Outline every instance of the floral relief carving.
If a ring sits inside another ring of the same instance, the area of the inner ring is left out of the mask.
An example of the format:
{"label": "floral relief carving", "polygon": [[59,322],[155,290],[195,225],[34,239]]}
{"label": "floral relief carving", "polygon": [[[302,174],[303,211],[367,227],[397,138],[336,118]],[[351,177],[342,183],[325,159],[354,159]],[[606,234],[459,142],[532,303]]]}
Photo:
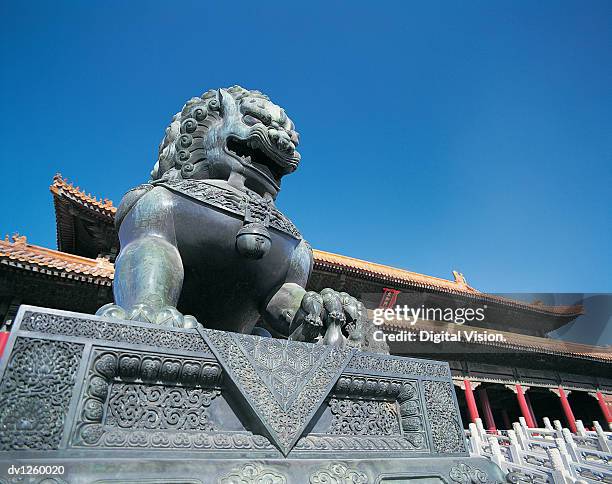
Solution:
{"label": "floral relief carving", "polygon": [[76,375],[84,346],[81,344],[29,338],[17,338],[11,354],[5,374],[0,386],[0,450],[18,449],[45,450],[58,448],[63,434],[65,417],[70,403]]}
{"label": "floral relief carving", "polygon": [[248,222],[256,222],[274,228],[301,241],[302,236],[293,223],[272,204],[260,197],[251,196],[247,193],[240,196],[230,190],[215,185],[209,184],[204,180],[190,180],[172,179],[155,183],[169,189],[186,195],[199,201],[222,209],[242,217]]}
{"label": "floral relief carving", "polygon": [[379,372],[384,372],[390,376],[402,376],[406,375],[417,376],[442,377],[450,377],[450,370],[447,363],[421,360],[390,356],[357,352],[347,365],[347,370],[364,371],[371,370]]}
{"label": "floral relief carving", "polygon": [[[210,436],[201,433],[193,434],[185,433],[191,431],[210,432],[216,429],[206,410],[220,393],[218,386],[221,373],[220,365],[212,361],[121,351],[98,350],[94,355],[83,398],[74,444],[78,446],[135,447],[217,448],[222,447],[273,448],[264,437],[236,433],[232,438],[225,434]],[[224,439],[231,444],[224,445]]]}
{"label": "floral relief carving", "polygon": [[[202,330],[208,342],[214,349],[225,369],[266,427],[274,441],[285,455],[289,452],[330,390],[352,354],[352,349],[243,335],[213,330]],[[293,377],[300,374],[301,382]]]}
{"label": "floral relief carving", "polygon": [[346,465],[342,463],[332,463],[327,466],[319,470],[312,474],[309,480],[309,484],[368,484],[368,479],[366,474],[355,469],[350,468]]}
{"label": "floral relief carving", "polygon": [[462,463],[452,467],[449,473],[449,476],[452,481],[461,484],[482,484],[486,483],[488,478],[487,473],[477,468]]}
{"label": "floral relief carving", "polygon": [[[210,420],[206,410],[211,404],[213,399],[220,394],[220,390],[209,390],[198,388],[169,387],[158,385],[149,385],[125,383],[114,383],[109,396],[107,415],[104,424],[127,429],[133,428],[140,429],[171,429],[185,431],[191,430],[208,431],[215,430],[215,426]],[[98,411],[101,416],[101,407]]]}
{"label": "floral relief carving", "polygon": [[202,353],[210,353],[210,350],[197,332],[188,332],[176,331],[154,327],[150,328],[130,325],[108,319],[103,321],[63,316],[50,313],[37,313],[29,311],[24,314],[21,325],[21,330],[33,331],[51,334],[82,337],[103,340],[155,346],[171,349],[179,349]]}
{"label": "floral relief carving", "polygon": [[316,451],[367,451],[368,453],[375,452],[400,452],[409,451],[414,452],[418,450],[426,450],[426,444],[421,434],[410,434],[403,436],[348,436],[317,434],[309,434],[299,439],[294,448],[297,451],[303,451],[307,452]]}
{"label": "floral relief carving", "polygon": [[338,435],[401,435],[397,407],[395,403],[382,401],[364,401],[332,398],[329,404],[333,417],[330,433]]}
{"label": "floral relief carving", "polygon": [[[327,434],[310,434],[299,440],[295,448],[304,451],[315,451],[323,449],[338,450],[387,452],[392,451],[428,451],[428,445],[423,424],[418,382],[414,380],[387,379],[370,375],[342,375],[334,388],[334,393],[328,404],[332,418]],[[343,436],[353,436],[351,440],[345,440]]]}
{"label": "floral relief carving", "polygon": [[454,391],[451,383],[442,381],[424,381],[423,384],[425,399],[425,404],[430,424],[434,450],[439,453],[457,453],[466,451],[465,435],[458,416],[457,410],[453,396]]}
{"label": "floral relief carving", "polygon": [[257,463],[249,464],[244,465],[229,472],[228,474],[223,476],[218,480],[219,484],[287,484],[288,482],[287,477],[273,468]]}

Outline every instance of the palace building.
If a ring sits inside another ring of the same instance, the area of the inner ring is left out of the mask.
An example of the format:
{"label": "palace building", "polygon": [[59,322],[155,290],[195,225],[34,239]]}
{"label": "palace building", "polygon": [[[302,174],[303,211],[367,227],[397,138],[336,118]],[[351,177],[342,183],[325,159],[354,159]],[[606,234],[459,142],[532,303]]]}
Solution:
{"label": "palace building", "polygon": [[[543,426],[543,417],[558,420],[575,432],[577,419],[591,428],[593,421],[612,423],[612,349],[553,339],[549,333],[575,320],[583,311],[582,306],[547,306],[541,303],[527,303],[481,292],[469,285],[462,274],[454,271],[452,281],[314,249],[314,270],[307,288],[318,291],[326,287],[347,292],[363,301],[371,311],[388,309],[397,316],[384,319],[379,330],[387,339],[392,354],[448,361],[452,371],[457,397],[465,426],[480,417],[488,430],[509,429],[522,415],[530,428]],[[30,244],[25,236],[17,235],[0,240],[0,315],[4,332],[0,334],[0,352],[18,307],[23,304],[90,313],[112,300],[113,262],[119,251],[119,243],[114,224],[116,208],[110,200],[94,198],[56,174],[50,188],[56,215],[57,250]],[[484,316],[458,324],[458,316],[452,321],[442,317],[409,319],[393,309],[399,307],[438,309],[437,315],[450,308]],[[402,334],[409,340],[395,336]]]}

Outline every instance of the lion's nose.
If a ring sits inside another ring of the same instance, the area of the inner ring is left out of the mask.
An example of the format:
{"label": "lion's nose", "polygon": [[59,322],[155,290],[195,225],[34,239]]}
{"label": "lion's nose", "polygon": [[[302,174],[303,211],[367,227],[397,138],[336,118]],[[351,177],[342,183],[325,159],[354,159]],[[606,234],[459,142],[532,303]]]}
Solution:
{"label": "lion's nose", "polygon": [[284,138],[280,138],[277,143],[280,149],[284,151],[289,151],[287,150],[291,149],[291,143],[288,139]]}
{"label": "lion's nose", "polygon": [[291,155],[295,150],[295,146],[286,132],[282,130],[270,129],[269,132],[269,136],[273,143],[282,151],[287,152]]}

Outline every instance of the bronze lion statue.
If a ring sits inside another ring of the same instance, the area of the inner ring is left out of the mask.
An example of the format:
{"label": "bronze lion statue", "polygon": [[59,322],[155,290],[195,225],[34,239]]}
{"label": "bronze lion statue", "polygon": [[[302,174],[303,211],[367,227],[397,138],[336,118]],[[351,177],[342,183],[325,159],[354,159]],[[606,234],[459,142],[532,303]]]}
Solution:
{"label": "bronze lion statue", "polygon": [[291,221],[274,205],[283,177],[295,171],[300,164],[299,136],[292,121],[283,110],[262,93],[236,86],[226,89],[210,90],[201,96],[190,99],[173,118],[160,145],[158,158],[148,182],[126,192],[115,216],[121,247],[116,263],[114,287],[115,304],[103,305],[97,315],[183,327],[194,327],[198,325],[243,333],[256,332],[335,345],[351,345],[367,351],[387,352],[386,344],[373,341],[373,328],[363,304],[347,294],[324,288],[319,294],[305,289],[313,264],[312,250]]}

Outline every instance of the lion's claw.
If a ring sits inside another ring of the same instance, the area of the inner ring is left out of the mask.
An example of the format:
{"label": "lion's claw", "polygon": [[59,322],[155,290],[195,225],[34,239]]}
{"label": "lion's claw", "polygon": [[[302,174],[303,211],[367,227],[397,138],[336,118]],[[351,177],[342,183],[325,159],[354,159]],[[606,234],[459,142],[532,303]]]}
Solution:
{"label": "lion's claw", "polygon": [[127,316],[126,311],[121,307],[112,303],[109,303],[104,305],[97,310],[95,314],[97,316],[101,316],[106,317],[112,319],[116,319],[123,320],[128,319]]}
{"label": "lion's claw", "polygon": [[354,330],[358,325],[361,330],[361,324],[357,324],[365,314],[363,305],[347,293],[341,293],[329,288],[325,288],[319,293],[310,290],[303,296],[301,304],[301,326],[292,334],[291,339],[297,339],[309,341],[316,341],[321,344],[327,344],[341,346],[348,344],[355,347],[361,347],[362,332]]}
{"label": "lion's claw", "polygon": [[107,317],[112,319],[128,320],[146,322],[166,326],[182,328],[195,328],[200,324],[194,316],[181,314],[177,309],[171,306],[166,306],[156,310],[153,306],[146,304],[138,304],[134,306],[128,311],[121,307],[115,304],[110,303],[101,307],[96,313],[97,316]]}

